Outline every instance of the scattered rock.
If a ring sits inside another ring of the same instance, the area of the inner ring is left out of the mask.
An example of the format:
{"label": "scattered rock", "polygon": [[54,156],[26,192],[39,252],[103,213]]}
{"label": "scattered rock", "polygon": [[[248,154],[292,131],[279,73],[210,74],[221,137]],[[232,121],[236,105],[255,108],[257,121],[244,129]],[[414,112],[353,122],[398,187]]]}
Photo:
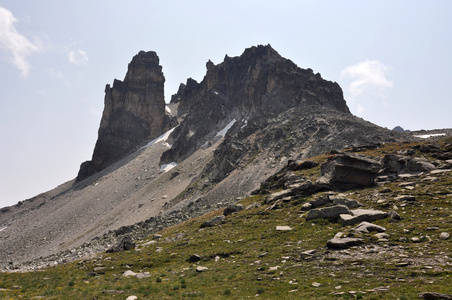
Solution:
{"label": "scattered rock", "polygon": [[351,210],[351,214],[341,214],[340,217],[340,223],[345,226],[348,225],[353,225],[364,221],[369,222],[371,222],[377,220],[386,218],[388,215],[388,213],[379,210],[365,209],[354,209],[356,210]]}
{"label": "scattered rock", "polygon": [[439,237],[441,240],[447,240],[450,236],[450,234],[446,232],[442,232]]}
{"label": "scattered rock", "polygon": [[203,272],[208,270],[208,268],[207,267],[199,266],[196,268],[196,272]]}
{"label": "scattered rock", "polygon": [[321,284],[317,282],[313,282],[311,285],[311,286],[316,287],[320,287],[321,285]]}
{"label": "scattered rock", "polygon": [[364,221],[354,228],[355,231],[364,233],[368,233],[373,231],[380,232],[384,232],[387,230],[384,227],[377,225]]}
{"label": "scattered rock", "polygon": [[127,296],[126,300],[134,300],[138,299],[138,297],[133,295],[128,297]]}
{"label": "scattered rock", "polygon": [[363,243],[363,239],[357,238],[334,238],[327,241],[327,246],[328,248],[339,249],[346,249],[350,247],[359,245]]}
{"label": "scattered rock", "polygon": [[276,226],[276,231],[288,231],[292,230],[292,228],[288,226]]}
{"label": "scattered rock", "polygon": [[306,220],[312,220],[320,218],[327,218],[331,219],[336,220],[343,214],[351,214],[351,212],[347,206],[343,205],[337,205],[333,206],[321,208],[320,208],[309,210],[309,211],[306,217]]}
{"label": "scattered rock", "polygon": [[244,206],[240,204],[232,204],[234,205],[230,205],[224,209],[224,213],[223,211],[224,216],[227,216],[232,214],[243,210],[244,208]]}
{"label": "scattered rock", "polygon": [[126,277],[135,276],[138,274],[130,270],[128,270],[123,273],[123,277]]}
{"label": "scattered rock", "polygon": [[127,251],[135,248],[135,243],[134,239],[130,236],[125,236],[121,241],[115,244],[110,248],[106,250],[107,253],[111,253],[118,252]]}
{"label": "scattered rock", "polygon": [[431,292],[424,292],[419,294],[419,297],[423,299],[430,300],[452,300],[452,294],[447,294]]}
{"label": "scattered rock", "polygon": [[224,215],[219,215],[221,216],[217,216],[208,221],[203,222],[200,227],[203,228],[208,227],[212,227],[218,225],[222,223],[225,217]]}
{"label": "scattered rock", "polygon": [[402,220],[401,216],[396,212],[392,210],[390,212],[389,210],[388,217],[393,220],[398,220],[398,221]]}
{"label": "scattered rock", "polygon": [[194,263],[199,261],[203,258],[201,256],[197,254],[194,254],[190,256],[189,261],[190,263]]}

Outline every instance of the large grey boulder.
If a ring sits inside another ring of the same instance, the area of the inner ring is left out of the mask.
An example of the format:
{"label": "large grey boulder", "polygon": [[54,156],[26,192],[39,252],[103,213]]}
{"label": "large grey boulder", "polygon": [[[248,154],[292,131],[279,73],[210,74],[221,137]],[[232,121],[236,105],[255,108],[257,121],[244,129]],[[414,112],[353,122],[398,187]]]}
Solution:
{"label": "large grey boulder", "polygon": [[343,214],[351,214],[351,212],[347,206],[343,205],[335,205],[335,206],[313,209],[309,211],[306,217],[306,220],[312,220],[322,218],[326,218],[336,220]]}
{"label": "large grey boulder", "polygon": [[341,224],[345,226],[348,225],[354,225],[363,221],[370,222],[388,217],[388,213],[383,211],[370,209],[354,209],[356,210],[351,210],[351,214],[341,214],[339,218]]}
{"label": "large grey boulder", "polygon": [[318,180],[318,183],[328,184],[334,188],[345,190],[372,186],[377,175],[382,166],[379,162],[363,156],[341,153],[339,153],[329,158],[325,163],[321,165],[321,176]]}

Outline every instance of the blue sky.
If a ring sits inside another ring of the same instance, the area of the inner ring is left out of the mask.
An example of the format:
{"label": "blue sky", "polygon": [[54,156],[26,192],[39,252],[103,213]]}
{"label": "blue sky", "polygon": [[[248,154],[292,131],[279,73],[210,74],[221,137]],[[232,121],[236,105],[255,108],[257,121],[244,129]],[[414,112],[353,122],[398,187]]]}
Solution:
{"label": "blue sky", "polygon": [[0,207],[11,205],[50,189],[76,176],[80,163],[91,158],[102,113],[105,86],[115,78],[123,80],[131,58],[141,50],[158,52],[166,80],[165,95],[167,100],[188,77],[201,81],[205,73],[205,64],[210,59],[216,64],[222,62],[225,55],[238,56],[249,46],[268,43],[283,56],[290,59],[302,68],[311,68],[325,79],[338,82],[353,114],[390,129],[398,125],[410,130],[452,127],[452,90],[449,85],[452,78],[452,1],[383,1],[242,1],[100,1],[0,0]]}

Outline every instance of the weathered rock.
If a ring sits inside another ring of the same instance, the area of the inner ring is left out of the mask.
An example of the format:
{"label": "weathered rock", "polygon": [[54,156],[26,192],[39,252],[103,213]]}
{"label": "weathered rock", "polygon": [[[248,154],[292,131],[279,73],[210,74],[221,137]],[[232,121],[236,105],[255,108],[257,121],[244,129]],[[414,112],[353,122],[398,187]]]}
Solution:
{"label": "weathered rock", "polygon": [[346,249],[350,247],[359,245],[363,243],[363,240],[359,238],[334,238],[327,241],[327,246],[328,248],[339,249]]}
{"label": "weathered rock", "polygon": [[138,274],[130,270],[128,270],[123,273],[123,277],[128,277],[135,276]]}
{"label": "weathered rock", "polygon": [[432,292],[424,292],[419,294],[419,297],[423,299],[430,300],[452,300],[452,294],[448,294]]}
{"label": "weathered rock", "polygon": [[393,154],[385,155],[382,161],[383,165],[383,173],[393,173],[397,174],[402,173],[416,173],[435,170],[437,168],[428,161],[424,159],[410,157],[397,155]]}
{"label": "weathered rock", "polygon": [[392,210],[390,212],[389,210],[388,217],[391,219],[400,221],[401,220],[402,220],[401,216],[396,212]]}
{"label": "weathered rock", "polygon": [[203,272],[208,270],[208,268],[207,267],[199,266],[196,268],[196,272]]}
{"label": "weathered rock", "polygon": [[232,214],[243,210],[244,208],[244,206],[240,204],[233,204],[228,206],[224,209],[223,214],[225,216],[231,215]]}
{"label": "weathered rock", "polygon": [[439,237],[439,238],[443,240],[447,240],[450,236],[450,234],[446,232],[442,232]]}
{"label": "weathered rock", "polygon": [[318,180],[318,182],[328,184],[336,188],[344,190],[372,186],[377,175],[381,167],[380,163],[374,160],[362,156],[342,153],[330,157],[325,163],[321,165],[321,176]]}
{"label": "weathered rock", "polygon": [[290,231],[293,229],[289,226],[276,226],[276,231]]}
{"label": "weathered rock", "polygon": [[194,254],[190,256],[189,261],[191,263],[197,262],[201,260],[202,258],[201,256],[197,254]]}
{"label": "weathered rock", "polygon": [[215,217],[210,220],[203,222],[200,227],[203,228],[208,227],[212,227],[218,225],[222,223],[225,217],[224,215],[220,215]]}
{"label": "weathered rock", "polygon": [[115,244],[105,252],[109,253],[120,252],[130,250],[135,248],[135,242],[133,238],[129,236],[125,236],[122,240]]}
{"label": "weathered rock", "polygon": [[347,206],[343,205],[334,205],[336,206],[325,207],[323,208],[313,209],[309,211],[306,217],[306,220],[312,220],[320,218],[326,218],[336,220],[341,216],[339,215],[347,214],[351,214],[351,212]]}
{"label": "weathered rock", "polygon": [[374,231],[378,232],[382,232],[386,231],[386,228],[383,227],[369,222],[363,221],[358,226],[353,229],[358,232],[368,233]]}
{"label": "weathered rock", "polygon": [[354,209],[356,210],[351,210],[351,214],[344,214],[340,215],[340,223],[345,226],[348,225],[353,225],[364,221],[369,222],[371,222],[379,219],[383,219],[387,217],[388,213],[382,211],[369,209]]}
{"label": "weathered rock", "polygon": [[316,162],[308,160],[302,161],[298,160],[296,161],[289,161],[288,164],[289,169],[293,171],[309,169],[316,167],[320,164]]}
{"label": "weathered rock", "polygon": [[107,85],[105,89],[105,106],[98,133],[98,137],[91,161],[83,163],[77,177],[78,182],[116,162],[147,142],[159,136],[171,127],[171,120],[165,111],[164,88],[164,78],[157,54],[153,52],[147,52],[141,51],[134,57],[129,65],[124,81],[114,80],[113,87]]}

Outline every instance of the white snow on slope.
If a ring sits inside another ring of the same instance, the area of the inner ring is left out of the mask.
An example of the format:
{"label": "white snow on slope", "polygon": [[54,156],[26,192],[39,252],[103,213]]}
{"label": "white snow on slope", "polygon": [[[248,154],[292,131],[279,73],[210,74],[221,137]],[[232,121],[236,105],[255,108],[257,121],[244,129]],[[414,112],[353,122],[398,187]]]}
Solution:
{"label": "white snow on slope", "polygon": [[171,109],[167,106],[165,106],[165,108],[166,112],[171,114]]}
{"label": "white snow on slope", "polygon": [[[166,132],[157,138],[153,140],[143,147],[142,148],[142,149],[148,147],[152,146],[154,144],[161,142],[166,142],[169,136],[174,130],[177,126],[176,126]],[[171,145],[164,143],[170,148],[171,148]]]}
{"label": "white snow on slope", "polygon": [[418,135],[414,135],[415,137],[422,138],[427,138],[439,136],[444,136],[447,134],[445,133],[437,133],[439,134],[434,134]]}
{"label": "white snow on slope", "polygon": [[222,136],[224,137],[229,129],[233,126],[236,121],[235,117],[230,123],[225,126],[227,127],[225,127],[220,131],[215,135],[217,136]]}
{"label": "white snow on slope", "polygon": [[6,229],[8,227],[2,227],[4,228],[0,228],[0,232]]}
{"label": "white snow on slope", "polygon": [[177,166],[177,163],[176,162],[172,162],[168,164],[164,164],[160,166],[160,170],[163,171],[167,172],[168,171],[172,169],[176,166]]}

